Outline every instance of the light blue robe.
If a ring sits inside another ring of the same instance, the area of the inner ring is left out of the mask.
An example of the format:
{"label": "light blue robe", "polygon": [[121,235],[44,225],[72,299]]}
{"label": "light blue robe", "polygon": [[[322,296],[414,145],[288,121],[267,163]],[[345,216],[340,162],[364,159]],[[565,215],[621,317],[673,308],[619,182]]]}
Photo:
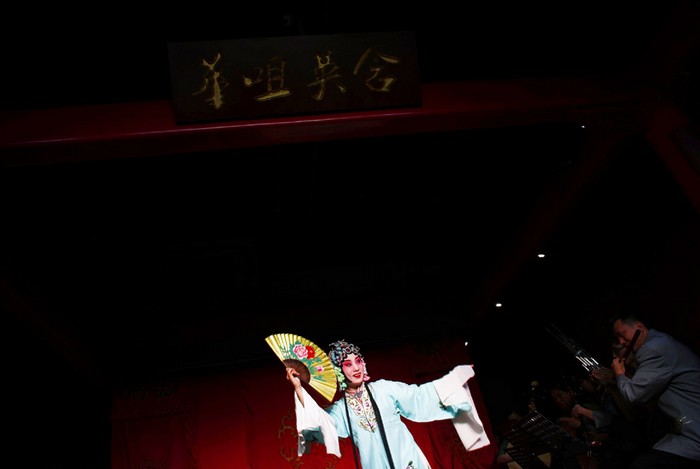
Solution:
{"label": "light blue robe", "polygon": [[[441,400],[435,382],[441,390],[461,389],[459,381],[466,380],[462,377],[454,382],[438,381],[418,385],[386,380],[378,380],[364,385],[370,387],[382,419],[395,469],[430,469],[429,464],[401,417],[418,422],[425,422],[452,419],[457,426],[455,418],[462,413],[472,414],[472,426],[476,425],[477,430],[471,432],[480,436],[470,439],[471,450],[489,444],[478,419],[473,410],[471,396],[464,395],[459,402],[445,405],[444,401],[454,401],[455,392]],[[315,441],[325,444],[328,452],[341,457],[336,439],[347,437],[352,433],[358,451],[362,468],[381,469],[390,468],[377,419],[373,417],[366,390],[361,404],[349,407],[350,426],[348,422],[344,397],[335,402],[323,411],[304,390],[304,407],[296,398],[297,429],[299,433],[299,455],[309,450],[307,443]],[[449,395],[448,390],[442,394]]]}

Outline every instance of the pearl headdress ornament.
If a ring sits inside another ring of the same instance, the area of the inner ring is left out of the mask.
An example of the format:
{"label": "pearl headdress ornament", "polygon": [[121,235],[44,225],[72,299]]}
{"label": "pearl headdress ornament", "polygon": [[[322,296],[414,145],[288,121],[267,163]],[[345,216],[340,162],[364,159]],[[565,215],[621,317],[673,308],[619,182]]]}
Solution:
{"label": "pearl headdress ornament", "polygon": [[347,386],[345,374],[342,370],[342,364],[350,354],[354,354],[362,359],[364,370],[364,380],[366,383],[370,379],[367,373],[366,366],[363,355],[361,354],[358,346],[347,342],[343,339],[332,343],[329,346],[328,355],[334,367],[339,385],[341,390],[345,390]]}

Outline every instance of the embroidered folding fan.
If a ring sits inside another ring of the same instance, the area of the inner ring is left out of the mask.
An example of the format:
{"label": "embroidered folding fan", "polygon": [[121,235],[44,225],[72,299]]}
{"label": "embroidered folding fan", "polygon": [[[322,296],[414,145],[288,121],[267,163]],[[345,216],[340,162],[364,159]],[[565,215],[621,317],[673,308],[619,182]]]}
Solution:
{"label": "embroidered folding fan", "polygon": [[337,379],[330,359],[322,349],[307,339],[298,335],[283,333],[269,335],[265,340],[285,366],[293,368],[300,373],[299,377],[317,391],[330,402],[334,399],[337,387]]}

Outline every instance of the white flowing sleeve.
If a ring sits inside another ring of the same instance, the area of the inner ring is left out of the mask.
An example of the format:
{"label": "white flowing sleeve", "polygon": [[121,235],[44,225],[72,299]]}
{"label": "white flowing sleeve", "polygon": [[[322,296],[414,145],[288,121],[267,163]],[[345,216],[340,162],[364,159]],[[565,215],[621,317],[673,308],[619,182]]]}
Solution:
{"label": "white flowing sleeve", "polygon": [[310,451],[310,447],[307,443],[313,441],[317,441],[325,445],[327,453],[341,457],[339,442],[337,431],[333,420],[328,413],[324,411],[308,393],[302,387],[303,399],[305,404],[304,406],[294,392],[296,420],[298,439],[298,457]]}
{"label": "white flowing sleeve", "polygon": [[475,375],[472,365],[459,365],[443,377],[433,381],[439,397],[444,406],[460,406],[465,410],[460,412],[451,420],[465,448],[469,451],[484,447],[490,444],[489,440],[474,404],[467,381]]}

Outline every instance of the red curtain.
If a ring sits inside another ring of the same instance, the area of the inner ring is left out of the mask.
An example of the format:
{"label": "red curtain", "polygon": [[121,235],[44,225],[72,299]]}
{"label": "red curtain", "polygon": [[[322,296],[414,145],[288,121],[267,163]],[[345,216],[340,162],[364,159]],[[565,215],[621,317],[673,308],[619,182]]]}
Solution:
{"label": "red curtain", "polygon": [[[286,381],[282,365],[278,362],[270,362],[260,366],[215,374],[154,383],[125,390],[114,396],[112,444],[112,469],[159,469],[296,468],[354,469],[355,465],[349,441],[345,439],[341,442],[342,459],[326,454],[323,445],[313,445],[311,453],[298,458],[292,388]],[[419,384],[441,376],[458,364],[470,363],[464,345],[455,341],[442,340],[438,342],[410,342],[371,349],[366,345],[362,350],[372,379],[384,378]],[[478,369],[476,376],[470,380],[470,387],[478,411],[492,444],[481,449],[470,452],[465,451],[451,423],[447,421],[424,423],[407,422],[417,442],[428,458],[433,468],[484,469],[493,467],[497,446],[478,385]],[[325,400],[310,390],[322,405]]]}

